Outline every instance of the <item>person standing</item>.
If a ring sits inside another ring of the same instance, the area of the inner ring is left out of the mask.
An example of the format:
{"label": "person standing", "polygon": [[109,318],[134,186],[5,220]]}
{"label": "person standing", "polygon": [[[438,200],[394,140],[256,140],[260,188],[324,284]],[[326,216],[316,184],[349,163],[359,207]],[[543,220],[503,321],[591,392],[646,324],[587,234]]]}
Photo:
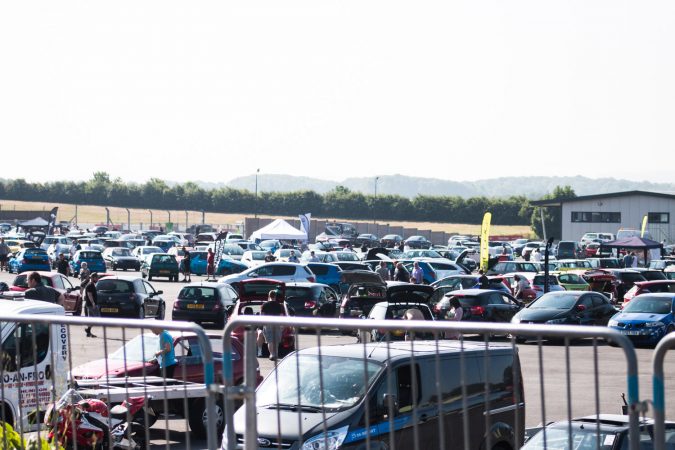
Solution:
{"label": "person standing", "polygon": [[[457,297],[451,297],[449,302],[451,307],[446,316],[447,320],[460,322],[463,317],[463,309]],[[462,334],[456,331],[446,333],[446,339],[459,339]]]}
{"label": "person standing", "polygon": [[182,266],[183,268],[183,282],[191,282],[191,256],[188,250],[184,247],[182,248],[183,252]]}
{"label": "person standing", "polygon": [[410,283],[410,275],[408,271],[403,265],[403,264],[399,262],[396,266],[396,270],[394,276],[394,281],[399,281],[408,283],[409,281]]}
{"label": "person standing", "polygon": [[210,281],[210,280],[212,276],[215,281],[215,274],[214,276],[215,270],[214,271],[215,265],[215,261],[214,263],[215,256],[213,251],[210,247],[208,250],[207,259],[207,277],[206,281]]}
{"label": "person standing", "polygon": [[86,261],[81,263],[81,266],[79,276],[80,282],[80,286],[84,289],[89,282],[91,274],[91,272]]}
{"label": "person standing", "polygon": [[70,255],[70,259],[72,260],[74,255],[80,248],[80,247],[77,240],[75,239],[74,239],[69,250]]}
{"label": "person standing", "polygon": [[[267,342],[269,353],[269,359],[274,362],[278,357],[278,349],[282,334],[282,329],[278,326],[265,325],[259,333],[257,337],[258,357],[262,357],[262,345]],[[268,295],[268,300],[261,306],[261,315],[268,316],[281,316],[285,314],[280,291],[276,290],[271,290]]]}
{"label": "person standing", "polygon": [[310,253],[310,258],[309,256],[308,262],[312,263],[316,263],[320,262],[320,260],[316,255],[314,251],[312,250]]}
{"label": "person standing", "polygon": [[0,238],[0,271],[4,270],[8,272],[8,258],[10,253],[10,249],[8,245],[5,243],[4,238]]}
{"label": "person standing", "polygon": [[[87,317],[99,317],[100,315],[97,298],[97,291],[96,284],[98,280],[98,273],[92,273],[84,291],[85,293],[85,311]],[[91,325],[85,328],[86,336],[89,337],[94,338],[96,337],[91,331],[92,327]]]}
{"label": "person standing", "polygon": [[423,284],[423,271],[419,265],[419,264],[416,260],[413,264],[413,269],[412,273],[411,282],[415,283],[416,284]]}
{"label": "person standing", "polygon": [[631,268],[633,259],[632,252],[627,252],[623,259],[624,267],[627,268]]}
{"label": "person standing", "polygon": [[297,255],[296,255],[294,250],[291,250],[289,255],[288,262],[293,263],[298,263],[299,261]]}
{"label": "person standing", "polygon": [[638,266],[638,259],[634,252],[631,252],[632,259],[630,268],[637,268]]}
{"label": "person standing", "polygon": [[173,338],[167,330],[157,328],[153,328],[152,331],[155,335],[159,336],[158,343],[158,350],[154,355],[158,362],[160,369],[160,374],[165,378],[173,378],[176,365],[177,365],[175,354]]}
{"label": "person standing", "polygon": [[480,268],[479,273],[480,274],[479,279],[480,289],[489,289],[489,280],[482,268],[481,270]]}
{"label": "person standing", "polygon": [[524,290],[528,289],[530,288],[530,284],[524,276],[520,275],[514,275],[514,279],[516,282],[516,289],[514,295],[515,298],[519,300],[523,300]]}
{"label": "person standing", "polygon": [[42,278],[39,273],[33,272],[28,275],[27,284],[29,288],[26,290],[24,295],[26,299],[40,300],[61,305],[64,304],[65,299],[62,293],[51,287],[42,284]]}
{"label": "person standing", "polygon": [[542,258],[541,252],[539,248],[540,247],[538,247],[534,249],[532,253],[532,257],[533,261],[537,263],[541,262]]}
{"label": "person standing", "polygon": [[65,258],[65,255],[62,253],[60,253],[59,256],[56,266],[57,270],[57,272],[67,277],[68,275],[68,271],[69,267],[68,262]]}
{"label": "person standing", "polygon": [[383,281],[389,281],[390,279],[390,272],[385,261],[381,261],[379,266],[377,270],[376,271],[381,277]]}

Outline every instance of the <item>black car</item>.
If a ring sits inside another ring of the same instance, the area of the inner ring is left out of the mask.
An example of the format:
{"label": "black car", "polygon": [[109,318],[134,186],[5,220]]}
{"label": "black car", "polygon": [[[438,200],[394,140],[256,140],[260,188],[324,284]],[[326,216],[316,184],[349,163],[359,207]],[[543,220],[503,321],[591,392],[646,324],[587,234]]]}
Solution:
{"label": "black car", "polygon": [[98,305],[101,316],[105,316],[139,318],[154,317],[160,320],[164,319],[166,306],[162,297],[163,291],[157,291],[151,284],[139,277],[104,277],[96,283]]}
{"label": "black car", "polygon": [[217,328],[222,328],[227,320],[228,316],[228,309],[233,307],[237,301],[239,297],[234,288],[228,284],[224,283],[220,283],[202,282],[203,283],[192,283],[185,286],[181,289],[173,305],[172,320],[179,320],[190,321],[202,324],[205,322],[213,323]]}
{"label": "black car", "polygon": [[512,323],[555,324],[586,325],[595,325],[606,326],[610,318],[618,311],[603,294],[591,291],[558,291],[547,293],[535,300],[513,317]]}
{"label": "black car", "polygon": [[384,247],[385,248],[390,248],[399,246],[403,239],[400,235],[394,234],[390,234],[383,236],[380,240],[380,246]]}
{"label": "black car", "polygon": [[[530,430],[526,430],[527,440],[521,450],[543,450],[547,448],[560,448],[567,447],[569,442],[573,442],[573,446],[578,449],[597,448],[597,443],[602,442],[601,448],[607,450],[621,450],[629,448],[628,439],[630,427],[630,418],[626,415],[601,414],[572,419],[571,421],[559,421],[547,425],[545,434],[541,427]],[[654,448],[653,438],[654,434],[654,420],[646,418],[641,418],[639,423],[640,431],[639,448]],[[665,422],[666,448],[672,448],[672,444],[675,440],[675,422]]]}
{"label": "black car", "polygon": [[102,254],[104,260],[107,268],[115,271],[119,269],[125,270],[131,270],[140,271],[140,261],[134,256],[132,254],[130,249],[126,247],[111,247],[105,249]]}
{"label": "black car", "polygon": [[637,271],[649,281],[655,281],[668,280],[662,270],[655,269],[641,268],[632,269]]}
{"label": "black car", "polygon": [[342,271],[371,271],[371,265],[361,262],[343,261],[339,261],[331,264],[338,266]]}
{"label": "black car", "polygon": [[431,249],[431,243],[426,237],[419,235],[409,236],[405,241],[405,244],[408,248],[413,249]]}
{"label": "black car", "polygon": [[323,283],[302,283],[286,284],[285,293],[285,300],[290,315],[301,317],[327,317],[332,318],[337,316],[339,296],[331,287],[324,285]]}
{"label": "black car", "polygon": [[355,240],[355,246],[361,247],[365,244],[367,247],[371,248],[379,246],[379,241],[377,236],[373,234],[359,234]]}
{"label": "black car", "polygon": [[616,288],[618,301],[623,301],[624,294],[634,286],[636,282],[641,282],[648,281],[639,271],[631,269],[614,269],[608,271],[615,276],[618,284]]}
{"label": "black car", "polygon": [[434,307],[433,311],[437,318],[444,319],[452,307],[450,303],[453,298],[458,299],[463,311],[462,321],[485,322],[508,322],[522,309],[522,303],[509,294],[496,290],[467,289],[449,292]]}

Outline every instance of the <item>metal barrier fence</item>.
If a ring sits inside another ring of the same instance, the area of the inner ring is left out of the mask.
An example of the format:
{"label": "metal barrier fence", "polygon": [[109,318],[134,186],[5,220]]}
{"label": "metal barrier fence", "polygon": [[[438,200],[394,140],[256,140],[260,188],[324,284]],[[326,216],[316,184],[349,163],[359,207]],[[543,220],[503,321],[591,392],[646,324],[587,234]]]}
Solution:
{"label": "metal barrier fence", "polygon": [[664,360],[667,352],[672,349],[675,349],[675,333],[671,333],[664,337],[655,348],[652,361],[653,383],[653,400],[654,424],[654,446],[655,450],[666,450],[665,437],[665,389],[664,366]]}
{"label": "metal barrier fence", "polygon": [[[185,437],[184,448],[205,447],[201,439],[194,439],[186,430],[191,429],[195,437],[205,437],[207,449],[216,449],[223,420],[220,386],[215,384],[213,345],[222,345],[220,334],[210,335],[194,323],[152,320],[83,318],[44,313],[0,315],[0,419],[16,428],[21,436],[28,432],[37,432],[38,438],[46,439],[50,431],[56,435],[56,441],[69,444],[67,448],[111,448],[115,445],[128,445],[133,440],[138,448],[145,448],[151,441],[150,425],[163,419],[165,448],[177,448],[176,432]],[[164,338],[176,341],[176,364],[173,368],[161,367],[157,357],[163,337],[156,335],[163,330],[170,332]],[[84,351],[90,353],[96,350],[104,360],[77,367],[77,360],[83,362]],[[10,436],[3,432],[0,441],[0,448],[15,448],[24,444],[9,442]],[[91,327],[103,339],[87,339],[80,326]],[[177,413],[185,417],[184,425],[173,417]],[[183,382],[195,378],[196,383]],[[42,303],[35,301],[32,309]],[[125,403],[127,407],[113,406]],[[59,397],[65,402],[59,405]]]}
{"label": "metal barrier fence", "polygon": [[[519,448],[523,445],[525,422],[525,391],[538,391],[538,412],[544,426],[552,419],[567,419],[569,431],[562,446],[558,436],[548,436],[543,430],[543,447],[560,448],[604,448],[606,436],[601,440],[600,424],[595,419],[587,423],[589,447],[580,446],[572,434],[572,368],[570,342],[574,339],[590,339],[593,351],[591,360],[581,362],[587,367],[592,366],[592,383],[588,392],[594,392],[593,409],[589,414],[601,415],[598,361],[598,342],[607,341],[621,348],[625,362],[629,423],[629,444],[631,450],[639,449],[639,418],[643,405],[639,402],[637,360],[634,348],[626,336],[604,327],[413,321],[240,316],[227,324],[224,331],[225,430],[223,448],[231,450],[238,446],[248,450],[262,448],[332,449],[346,444],[348,448],[387,449],[506,449]],[[302,350],[274,364],[273,370],[256,392],[256,328],[263,328],[272,339],[288,339],[287,335],[269,332],[293,326],[292,339],[298,349],[300,327],[316,332],[316,347]],[[544,368],[544,337],[563,340],[566,411],[547,411],[545,388],[547,374]],[[235,386],[229,358],[233,332],[245,335],[245,381],[243,386]],[[536,343],[537,374],[522,371],[523,360],[515,343],[522,338],[534,338]],[[334,329],[357,332],[360,343],[337,346],[322,346],[326,333]],[[506,342],[494,343],[491,336],[508,335]],[[523,386],[525,379],[538,378],[537,386]],[[243,406],[235,413],[235,402],[243,400]],[[404,334],[413,339],[394,342]],[[467,335],[480,335],[476,341]]]}

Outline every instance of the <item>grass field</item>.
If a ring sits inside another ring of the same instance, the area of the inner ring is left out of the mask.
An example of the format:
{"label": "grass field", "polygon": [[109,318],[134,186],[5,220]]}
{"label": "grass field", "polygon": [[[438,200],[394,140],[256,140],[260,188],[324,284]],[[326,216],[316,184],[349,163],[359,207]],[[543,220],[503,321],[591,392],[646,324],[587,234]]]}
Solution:
{"label": "grass field", "polygon": [[[186,211],[172,210],[129,209],[131,226],[142,224],[145,228],[150,225],[152,216],[152,222],[156,224],[163,224],[169,221],[169,213],[171,218],[171,222],[179,224],[181,228],[185,226],[186,220]],[[75,219],[76,213],[76,206],[72,204],[54,203],[27,202],[7,200],[0,200],[0,209],[4,211],[9,210],[39,210],[48,211],[55,206],[59,206],[58,221],[71,221]],[[409,222],[383,221],[390,225],[417,228],[421,230],[443,231],[447,233],[468,234],[475,235],[480,234],[480,225],[426,222]],[[77,222],[81,224],[103,224],[107,221],[105,207],[89,205],[77,205]],[[243,214],[213,213],[205,213],[205,223],[216,225],[241,225],[247,215]],[[491,235],[495,236],[506,235],[518,235],[529,236],[531,232],[530,226],[491,226]],[[120,224],[127,224],[127,210],[123,208],[110,207],[110,218],[113,223]],[[187,211],[187,223],[193,224],[202,222],[202,213],[198,211]],[[296,219],[298,216],[289,216],[284,218]],[[260,217],[277,217],[261,215]],[[344,220],[351,222],[356,221]]]}

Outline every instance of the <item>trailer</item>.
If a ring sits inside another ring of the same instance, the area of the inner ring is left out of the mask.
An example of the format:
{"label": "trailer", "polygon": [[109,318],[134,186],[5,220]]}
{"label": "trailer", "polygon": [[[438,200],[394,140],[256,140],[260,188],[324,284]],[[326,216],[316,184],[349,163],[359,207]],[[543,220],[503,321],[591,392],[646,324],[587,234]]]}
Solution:
{"label": "trailer", "polygon": [[[207,386],[203,384],[154,376],[146,377],[127,377],[84,380],[77,380],[74,387],[83,398],[93,398],[106,402],[111,406],[119,404],[131,397],[145,397],[150,400],[148,404],[159,416],[163,414],[173,414],[187,418],[190,429],[195,437],[202,438],[206,436],[207,430],[207,419],[206,398],[208,394]],[[217,430],[220,435],[224,428],[224,409],[223,396],[221,394],[216,401]],[[220,385],[218,392],[224,392],[224,387]]]}

